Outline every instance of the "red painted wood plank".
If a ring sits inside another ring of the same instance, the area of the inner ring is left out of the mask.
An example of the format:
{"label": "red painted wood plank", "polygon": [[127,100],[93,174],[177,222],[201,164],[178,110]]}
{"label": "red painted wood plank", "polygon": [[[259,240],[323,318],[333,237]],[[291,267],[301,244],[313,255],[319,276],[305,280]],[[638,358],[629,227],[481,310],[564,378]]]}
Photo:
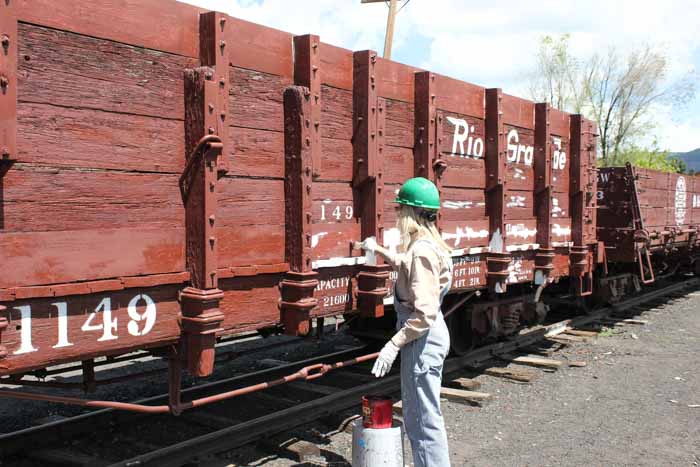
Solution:
{"label": "red painted wood plank", "polygon": [[65,5],[58,5],[52,0],[13,0],[18,2],[18,17],[20,21],[73,32],[88,36],[99,37],[123,43],[195,58],[199,56],[198,32],[199,28],[199,14],[205,10],[179,2],[156,0],[108,0],[96,2],[91,0],[74,0]]}
{"label": "red painted wood plank", "polygon": [[93,110],[58,107],[44,104],[20,103],[18,107],[18,130],[23,136],[18,142],[18,161],[52,166],[94,168],[180,173],[184,165],[184,129],[181,121],[112,113]]}
{"label": "red painted wood plank", "polygon": [[376,72],[375,74],[378,96],[410,103],[414,102],[414,73],[424,70],[381,58],[377,56],[376,61]]}
{"label": "red painted wood plank", "polygon": [[439,110],[475,117],[483,120],[485,117],[485,103],[484,98],[485,88],[441,75],[436,75],[436,104]]}
{"label": "red painted wood plank", "polygon": [[351,91],[353,86],[353,52],[349,50],[321,42],[320,47],[322,73],[321,78],[323,83],[333,87]]}
{"label": "red painted wood plank", "polygon": [[224,314],[225,318],[222,326],[225,332],[258,329],[268,326],[273,326],[278,324],[280,320],[280,311],[278,307],[280,297],[279,286],[282,276],[275,274],[269,274],[249,277],[239,277],[219,280],[219,287],[224,293],[224,297],[220,303],[220,309]]}
{"label": "red painted wood plank", "polygon": [[111,226],[124,226],[137,225],[148,219],[154,225],[178,228],[184,224],[184,214],[178,188],[178,177],[173,174],[137,173],[106,171],[89,171],[70,169],[50,169],[28,165],[14,164],[2,179],[2,194],[3,210],[2,229],[7,232],[49,231],[95,229]]}
{"label": "red painted wood plank", "polygon": [[236,18],[230,18],[228,27],[227,42],[229,49],[229,60],[233,66],[289,78],[293,78],[292,34],[267,27]]}
{"label": "red painted wood plank", "polygon": [[267,130],[284,131],[283,93],[285,88],[293,83],[291,76],[276,76],[253,70],[231,67],[229,71],[230,96],[229,107],[229,125]]}
{"label": "red painted wood plank", "polygon": [[504,93],[502,102],[504,115],[504,123],[518,128],[534,130],[534,103],[525,99],[509,95]]}
{"label": "red painted wood plank", "polygon": [[564,138],[568,140],[570,132],[570,114],[556,109],[550,109],[550,130],[551,134]]}
{"label": "red painted wood plank", "polygon": [[72,231],[20,233],[0,233],[0,256],[13,273],[0,277],[0,287],[12,287],[43,284],[53,284],[74,281],[136,275],[181,272],[184,267],[184,228],[166,228],[144,225],[137,227],[113,228]]}
{"label": "red painted wood plank", "polygon": [[19,101],[24,102],[46,103],[77,108],[87,108],[181,120],[184,118],[183,69],[198,66],[198,60],[141,48],[137,48],[106,40],[21,23],[19,52],[22,59],[19,64],[20,77],[19,88]]}

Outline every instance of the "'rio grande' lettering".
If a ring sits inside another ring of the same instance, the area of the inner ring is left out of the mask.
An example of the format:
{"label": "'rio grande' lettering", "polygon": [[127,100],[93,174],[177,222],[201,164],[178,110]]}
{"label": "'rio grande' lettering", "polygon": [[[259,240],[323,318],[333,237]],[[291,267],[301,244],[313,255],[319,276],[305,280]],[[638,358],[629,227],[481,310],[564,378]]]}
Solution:
{"label": "'rio grande' lettering", "polygon": [[[447,120],[455,126],[453,138],[452,155],[456,154],[465,157],[471,156],[475,158],[482,158],[484,153],[484,143],[482,138],[476,137],[473,134],[475,130],[473,125],[470,126],[466,120],[447,116]],[[466,151],[465,148],[465,141],[466,143]]]}
{"label": "'rio grande' lettering", "polygon": [[523,163],[526,165],[533,165],[534,150],[533,146],[520,145],[519,140],[519,135],[516,129],[512,129],[508,132],[507,139],[507,158],[508,162],[519,163]]}

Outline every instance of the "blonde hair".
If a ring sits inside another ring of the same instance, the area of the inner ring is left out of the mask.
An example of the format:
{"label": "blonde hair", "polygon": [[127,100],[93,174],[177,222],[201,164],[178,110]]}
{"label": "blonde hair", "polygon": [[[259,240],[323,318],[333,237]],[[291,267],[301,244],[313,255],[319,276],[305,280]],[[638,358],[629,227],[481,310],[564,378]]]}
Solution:
{"label": "blonde hair", "polygon": [[400,205],[397,220],[397,227],[400,232],[401,240],[399,247],[399,251],[404,252],[408,251],[413,242],[419,239],[424,238],[431,240],[447,254],[450,254],[452,250],[448,244],[443,240],[434,222],[425,217],[420,215],[418,210],[412,206],[404,205]]}

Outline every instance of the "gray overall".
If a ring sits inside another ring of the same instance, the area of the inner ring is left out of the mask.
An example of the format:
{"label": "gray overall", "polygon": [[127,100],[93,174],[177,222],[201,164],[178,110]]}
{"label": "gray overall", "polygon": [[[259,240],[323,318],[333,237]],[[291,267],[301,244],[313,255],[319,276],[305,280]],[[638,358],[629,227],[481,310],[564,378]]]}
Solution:
{"label": "gray overall", "polygon": [[[427,333],[405,345],[401,350],[401,389],[404,421],[406,432],[411,443],[415,467],[450,467],[446,430],[440,407],[440,393],[443,363],[449,351],[450,341],[448,330],[441,311],[438,311],[436,319]],[[395,291],[394,307],[397,313],[397,329],[398,331],[410,317],[413,311],[401,304],[397,297],[402,295],[400,291]],[[440,304],[449,290],[452,282],[452,262],[450,257],[440,251],[433,242],[421,239],[416,242],[428,243],[431,247],[446,263],[450,271],[450,278],[446,286],[440,292]]]}

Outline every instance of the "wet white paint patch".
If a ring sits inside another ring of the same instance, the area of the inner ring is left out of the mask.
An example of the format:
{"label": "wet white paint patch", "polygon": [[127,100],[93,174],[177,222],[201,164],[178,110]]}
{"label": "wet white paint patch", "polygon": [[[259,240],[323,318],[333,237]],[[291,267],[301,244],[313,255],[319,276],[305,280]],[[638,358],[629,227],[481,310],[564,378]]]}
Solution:
{"label": "wet white paint patch", "polygon": [[442,206],[447,209],[469,209],[473,207],[485,207],[485,202],[461,201],[444,201]]}
{"label": "wet white paint patch", "polygon": [[337,258],[323,259],[317,260],[312,262],[312,269],[317,269],[331,267],[347,266],[360,265],[365,264],[366,260],[365,257],[335,257]]}
{"label": "wet white paint patch", "polygon": [[506,207],[510,208],[515,207],[525,207],[525,196],[516,195],[514,196],[510,196],[510,201],[506,202]]}
{"label": "wet white paint patch", "polygon": [[565,215],[565,211],[559,207],[559,201],[558,199],[553,197],[552,200],[552,207],[551,211],[552,217],[564,217]]}
{"label": "wet white paint patch", "polygon": [[455,257],[485,253],[490,251],[490,247],[473,247],[475,248],[453,249],[450,256]]}
{"label": "wet white paint patch", "polygon": [[570,227],[562,226],[556,223],[552,224],[552,234],[556,236],[567,236],[571,234],[571,231]]}
{"label": "wet white paint patch", "polygon": [[311,242],[311,246],[312,248],[317,247],[319,243],[321,238],[328,235],[328,232],[322,232],[312,235]]}
{"label": "wet white paint patch", "polygon": [[458,228],[453,232],[442,232],[442,238],[446,241],[453,241],[455,247],[459,246],[462,240],[466,239],[467,240],[482,238],[488,238],[488,231],[484,229],[475,230],[467,226],[463,228]]}
{"label": "wet white paint patch", "polygon": [[554,247],[569,247],[573,246],[573,242],[572,241],[569,241],[565,242],[553,242],[550,244]]}
{"label": "wet white paint patch", "polygon": [[522,251],[538,249],[541,246],[537,243],[532,243],[528,244],[510,245],[506,246],[506,251],[509,252],[518,251]]}
{"label": "wet white paint patch", "polygon": [[506,237],[513,237],[525,239],[531,238],[535,236],[537,232],[537,229],[529,229],[523,224],[506,224]]}

